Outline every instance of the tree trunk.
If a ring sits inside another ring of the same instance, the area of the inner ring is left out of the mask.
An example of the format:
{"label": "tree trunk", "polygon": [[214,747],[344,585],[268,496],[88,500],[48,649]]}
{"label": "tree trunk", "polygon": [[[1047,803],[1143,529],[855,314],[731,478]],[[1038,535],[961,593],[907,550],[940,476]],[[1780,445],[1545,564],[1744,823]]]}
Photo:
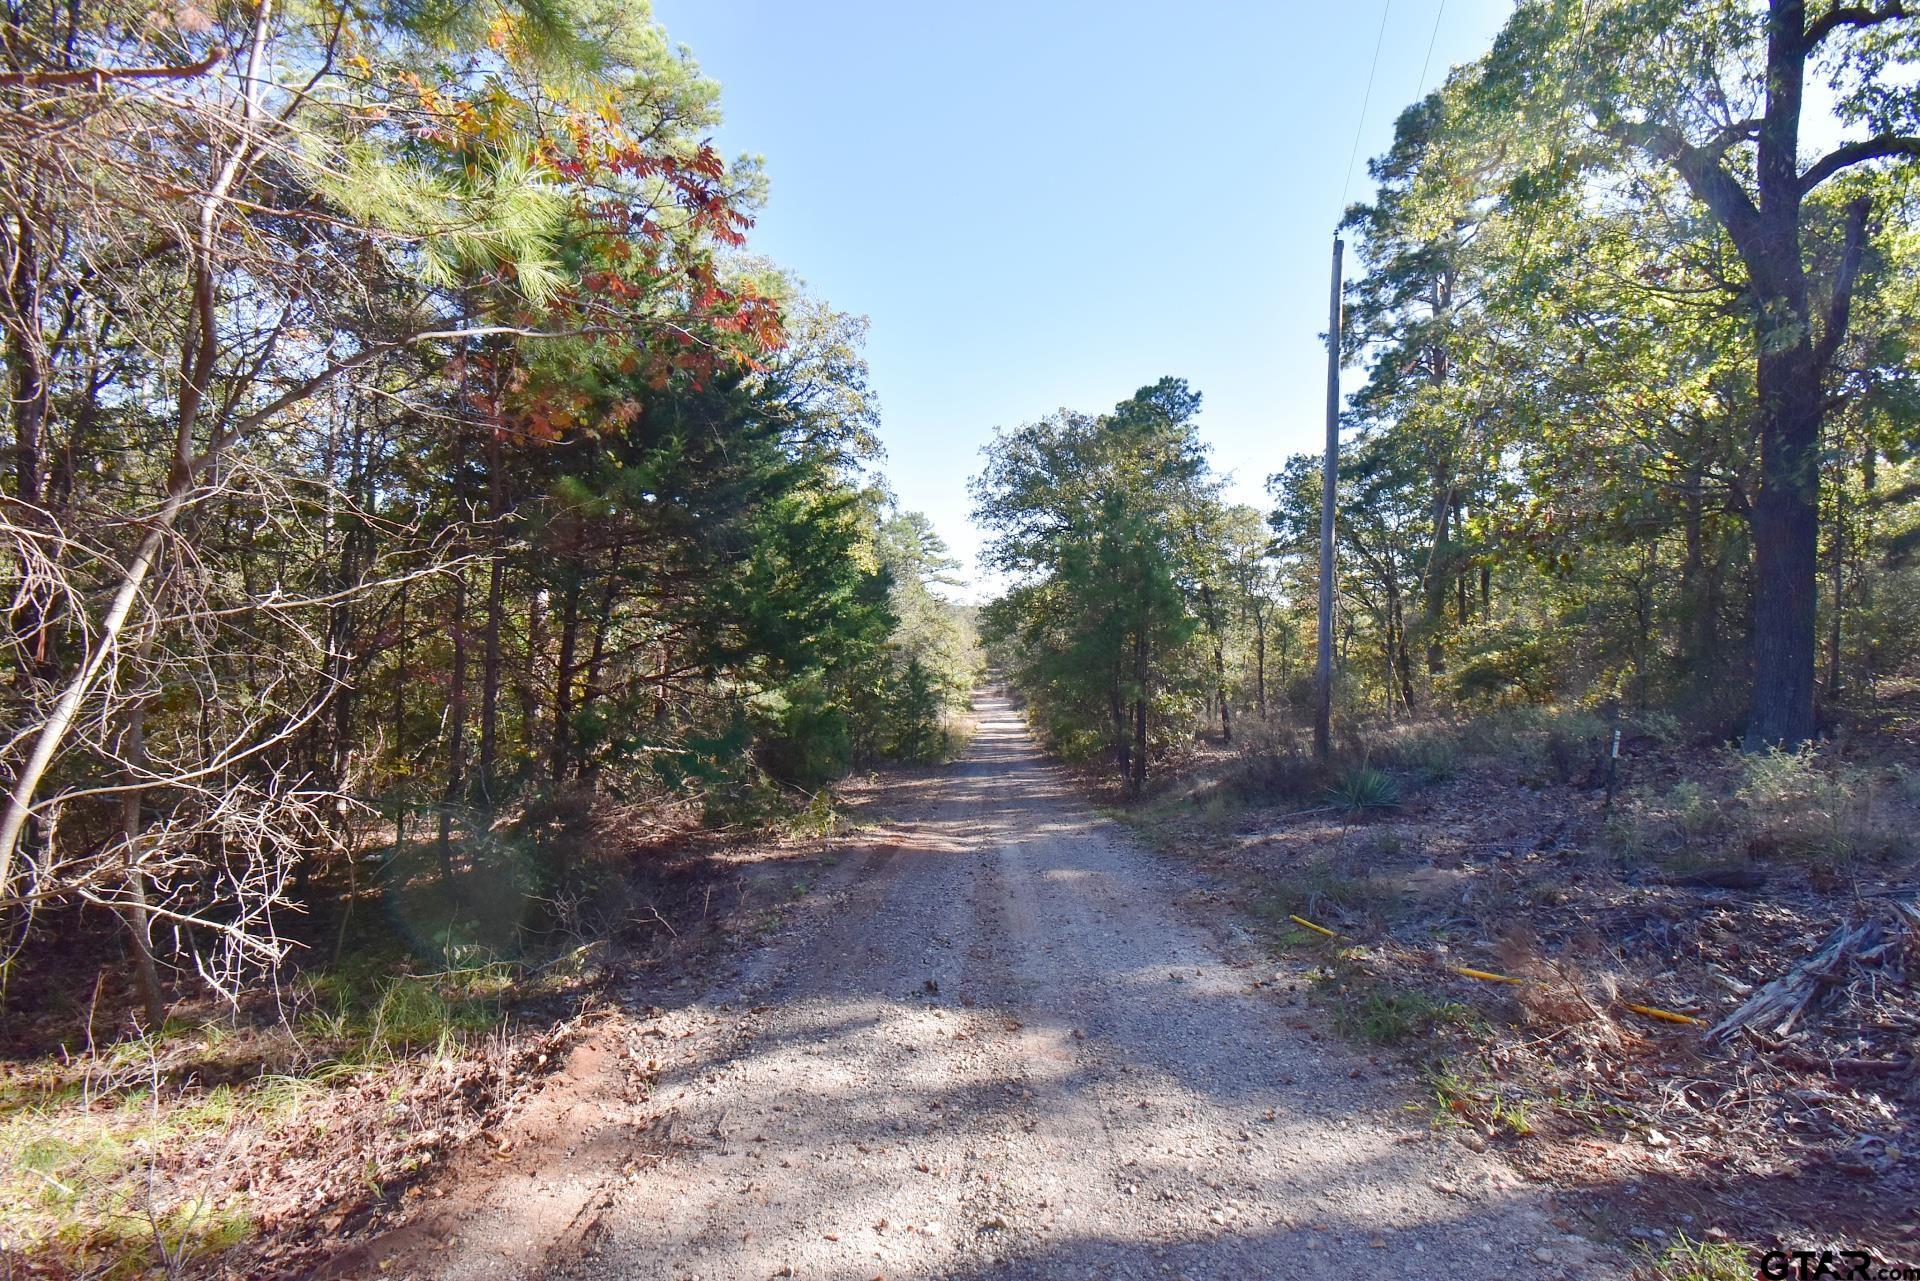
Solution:
{"label": "tree trunk", "polygon": [[[398,593],[395,641],[396,659],[392,713],[393,756],[398,761],[405,762],[407,758],[406,713],[406,696],[409,680],[408,647],[408,624],[409,582],[402,580]],[[403,792],[399,797],[395,812],[395,849],[404,848],[407,842],[408,816],[407,802]]]}
{"label": "tree trunk", "polygon": [[450,621],[452,651],[448,710],[448,750],[447,777],[440,807],[437,848],[443,881],[450,894],[455,886],[451,852],[451,830],[453,811],[463,798],[466,759],[467,683],[468,657],[466,607],[467,602],[466,575],[464,568],[456,574]]}
{"label": "tree trunk", "polygon": [[1763,482],[1751,512],[1755,577],[1752,652],[1753,696],[1745,743],[1749,751],[1777,748],[1791,750],[1812,739],[1815,731],[1814,694],[1817,618],[1816,606],[1821,378],[1805,339],[1786,351],[1761,351],[1758,381]]}
{"label": "tree trunk", "polygon": [[518,690],[521,716],[530,763],[535,750],[536,728],[539,723],[538,710],[538,659],[546,652],[546,593],[544,589],[536,589],[531,594],[528,607],[527,644]]}
{"label": "tree trunk", "polygon": [[1830,706],[1838,702],[1842,692],[1843,659],[1842,654],[1847,530],[1844,458],[1843,453],[1840,474],[1836,479],[1833,501],[1833,516],[1830,534],[1830,580],[1831,602],[1828,643],[1828,667],[1825,696]]}
{"label": "tree trunk", "polygon": [[1212,644],[1215,684],[1223,743],[1231,744],[1232,739],[1231,714],[1229,705],[1225,671],[1223,639],[1215,606],[1216,602],[1210,585],[1203,583],[1201,587],[1203,607]]}
{"label": "tree trunk", "polygon": [[[12,388],[16,495],[23,504],[37,507],[43,500],[42,468],[43,440],[48,400],[46,377],[47,352],[41,328],[40,276],[34,226],[24,211],[20,216],[15,236],[0,235],[0,248],[11,252],[13,269],[8,284],[8,304],[12,321],[7,331],[6,362],[15,376]],[[51,652],[52,632],[35,596],[27,593],[15,624],[24,652],[36,675],[51,680],[58,672]]]}
{"label": "tree trunk", "polygon": [[1254,612],[1256,639],[1256,704],[1262,719],[1267,715],[1265,624],[1265,609],[1257,605]]}
{"label": "tree trunk", "polygon": [[1397,665],[1400,681],[1400,700],[1405,711],[1411,714],[1415,707],[1415,696],[1411,673],[1411,662],[1407,642],[1407,629],[1405,624],[1403,606],[1397,589],[1392,603]]}
{"label": "tree trunk", "polygon": [[1704,608],[1705,563],[1702,473],[1697,459],[1690,464],[1685,476],[1683,518],[1684,550],[1679,597],[1683,609],[1677,630],[1683,668],[1696,683],[1704,675],[1704,667],[1699,620]]}
{"label": "tree trunk", "polygon": [[1134,706],[1134,742],[1131,766],[1130,795],[1137,798],[1143,794],[1147,781],[1148,739],[1149,647],[1144,620],[1135,638],[1134,672],[1136,684]]}
{"label": "tree trunk", "polygon": [[[1863,505],[1870,513],[1876,501],[1877,479],[1877,448],[1869,438],[1864,444],[1862,456],[1862,477]],[[1870,617],[1874,604],[1874,589],[1875,577],[1872,566],[1868,564],[1856,576],[1856,593],[1862,613]],[[1858,671],[1860,677],[1870,690],[1878,671],[1878,648],[1870,642],[1864,646]]]}
{"label": "tree trunk", "polygon": [[[624,545],[617,544],[612,550],[593,633],[579,708],[582,712],[591,707],[601,694],[601,682],[607,646],[620,583],[619,573],[624,557]],[[587,761],[577,762],[581,773],[586,773]]]}
{"label": "tree trunk", "polygon": [[[139,844],[143,831],[144,789],[132,785],[121,797],[122,837],[124,841],[124,868],[128,902],[123,912],[133,949],[138,980],[149,1031],[158,1032],[165,1020],[165,999],[151,944],[151,920],[148,908],[146,876],[139,859]],[[144,773],[147,760],[144,732],[148,703],[142,696],[129,712],[122,740],[122,756],[126,762],[129,782],[138,785]]]}
{"label": "tree trunk", "polygon": [[[1427,638],[1426,662],[1429,678],[1441,677],[1445,670],[1445,656],[1442,641],[1445,607],[1445,585],[1451,554],[1447,546],[1454,487],[1452,450],[1436,450],[1430,470],[1433,496],[1431,547],[1422,585],[1424,604],[1424,627]],[[1454,280],[1452,271],[1441,271],[1433,281],[1431,303],[1435,329],[1451,303]],[[1450,354],[1445,344],[1436,340],[1428,345],[1430,382],[1437,389],[1444,387],[1450,376]]]}
{"label": "tree trunk", "polygon": [[500,695],[506,558],[500,524],[504,516],[504,480],[499,447],[499,432],[490,432],[486,455],[489,474],[488,506],[489,536],[493,545],[490,555],[483,652],[478,782],[483,800],[491,805],[497,767],[498,703]]}
{"label": "tree trunk", "polygon": [[1395,625],[1390,607],[1385,613],[1384,624],[1380,631],[1384,676],[1383,686],[1384,692],[1383,710],[1390,716],[1397,700],[1397,678],[1395,654]]}
{"label": "tree trunk", "polygon": [[1762,480],[1749,514],[1754,550],[1752,694],[1745,744],[1749,751],[1799,747],[1815,732],[1814,692],[1817,646],[1819,456],[1825,375],[1845,335],[1871,204],[1860,196],[1849,206],[1844,244],[1817,343],[1802,240],[1802,204],[1815,182],[1801,172],[1800,135],[1806,68],[1818,49],[1809,36],[1805,0],[1768,0],[1764,110],[1758,124],[1752,173],[1757,200],[1752,200],[1715,151],[1691,146],[1657,130],[1648,136],[1651,151],[1669,161],[1726,230],[1746,268],[1755,329],[1757,414]]}
{"label": "tree trunk", "polygon": [[571,758],[571,723],[573,712],[574,663],[577,649],[579,626],[579,602],[584,586],[577,572],[568,584],[563,597],[561,629],[553,703],[552,738],[549,773],[555,785],[564,780]]}
{"label": "tree trunk", "polygon": [[24,503],[37,506],[41,501],[43,434],[47,407],[46,352],[40,328],[40,276],[34,225],[23,212],[10,246],[13,268],[9,282],[9,307],[15,320],[8,333],[7,362],[14,374],[13,407],[15,447],[16,496]]}
{"label": "tree trunk", "polygon": [[1444,627],[1448,572],[1452,556],[1447,544],[1450,536],[1449,521],[1452,509],[1452,484],[1450,471],[1441,466],[1434,469],[1433,541],[1426,569],[1424,589],[1424,627],[1427,634],[1427,669],[1430,678],[1442,677],[1445,671],[1445,656],[1442,638]]}
{"label": "tree trunk", "polygon": [[[329,609],[329,655],[330,679],[324,696],[333,700],[333,741],[326,749],[326,778],[332,787],[343,785],[350,745],[353,741],[355,621],[352,598],[345,594],[359,581],[364,526],[359,519],[352,520],[341,539],[336,574],[337,588],[344,597]],[[347,452],[345,489],[362,509],[370,508],[370,487],[365,484],[365,415],[350,414],[344,441]]]}

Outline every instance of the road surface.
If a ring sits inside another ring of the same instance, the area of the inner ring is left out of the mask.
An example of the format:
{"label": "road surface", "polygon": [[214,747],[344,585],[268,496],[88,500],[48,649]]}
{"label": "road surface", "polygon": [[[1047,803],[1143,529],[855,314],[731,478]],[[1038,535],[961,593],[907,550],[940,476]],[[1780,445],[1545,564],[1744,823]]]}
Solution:
{"label": "road surface", "polygon": [[807,896],[806,921],[759,950],[729,984],[667,1015],[626,1053],[650,1056],[660,1075],[644,1104],[582,1093],[554,1136],[448,1227],[425,1271],[454,1278],[535,1275],[600,1278],[1275,1277],[1456,1274],[1552,1276],[1588,1273],[1589,1247],[1554,1230],[1542,1200],[1498,1161],[1435,1131],[1408,1086],[1322,1036],[1300,996],[1268,982],[1273,966],[1227,924],[1176,906],[1192,875],[1144,850],[1079,800],[1001,698],[981,696],[979,733],[962,761],[897,785],[901,799],[870,846],[844,860]]}

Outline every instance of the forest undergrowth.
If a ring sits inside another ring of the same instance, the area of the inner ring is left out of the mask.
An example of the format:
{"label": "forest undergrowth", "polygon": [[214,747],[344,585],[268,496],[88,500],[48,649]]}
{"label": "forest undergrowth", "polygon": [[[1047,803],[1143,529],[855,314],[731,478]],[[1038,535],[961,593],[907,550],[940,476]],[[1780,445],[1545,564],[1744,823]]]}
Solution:
{"label": "forest undergrowth", "polygon": [[1522,708],[1461,720],[1429,719],[1357,728],[1332,766],[1316,766],[1284,723],[1243,724],[1234,747],[1198,742],[1154,795],[1114,814],[1209,876],[1192,905],[1249,921],[1276,961],[1267,986],[1304,1030],[1353,1042],[1438,1126],[1479,1151],[1490,1147],[1582,1208],[1580,1228],[1636,1249],[1657,1277],[1749,1275],[1754,1249],[1871,1244],[1887,1259],[1920,1251],[1911,1212],[1920,1190],[1911,1154],[1920,1146],[1920,998],[1911,979],[1920,960],[1920,923],[1912,907],[1920,866],[1910,835],[1920,821],[1920,686],[1888,681],[1876,706],[1856,709],[1817,747],[1750,757],[1661,715],[1620,718],[1622,750],[1608,789],[1609,721],[1581,708]]}
{"label": "forest undergrowth", "polygon": [[[76,1010],[72,974],[58,967],[15,967],[8,999],[31,1016],[8,1021],[0,1073],[0,1266],[48,1277],[300,1274],[328,1258],[340,1240],[401,1217],[429,1190],[430,1176],[470,1151],[500,1145],[499,1130],[598,1023],[630,1006],[679,1003],[732,943],[778,929],[785,908],[808,888],[788,872],[844,834],[873,776],[863,774],[811,793],[796,791],[751,823],[675,829],[602,827],[576,856],[597,870],[592,884],[539,936],[485,938],[484,875],[461,862],[453,894],[440,883],[432,850],[374,852],[367,883],[320,897],[335,909],[299,923],[288,966],[234,1008],[212,995],[177,1000],[162,1028],[140,1027],[138,994],[113,956],[115,937],[74,936],[76,952],[103,960]],[[964,747],[968,724],[953,722],[946,751]]]}

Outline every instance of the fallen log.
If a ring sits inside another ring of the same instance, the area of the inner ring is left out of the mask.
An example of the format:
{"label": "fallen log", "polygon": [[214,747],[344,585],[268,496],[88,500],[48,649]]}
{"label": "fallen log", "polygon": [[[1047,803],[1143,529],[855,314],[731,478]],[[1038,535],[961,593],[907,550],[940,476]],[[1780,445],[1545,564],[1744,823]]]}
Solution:
{"label": "fallen log", "polygon": [[1765,1026],[1775,1038],[1787,1035],[1804,1012],[1859,965],[1875,961],[1891,952],[1900,942],[1879,921],[1869,919],[1837,926],[1810,957],[1760,988],[1706,1035],[1709,1042],[1723,1041],[1741,1028]]}
{"label": "fallen log", "polygon": [[1738,864],[1703,867],[1691,871],[1670,873],[1657,877],[1658,883],[1679,887],[1747,890],[1760,888],[1766,883],[1767,873],[1751,864]]}

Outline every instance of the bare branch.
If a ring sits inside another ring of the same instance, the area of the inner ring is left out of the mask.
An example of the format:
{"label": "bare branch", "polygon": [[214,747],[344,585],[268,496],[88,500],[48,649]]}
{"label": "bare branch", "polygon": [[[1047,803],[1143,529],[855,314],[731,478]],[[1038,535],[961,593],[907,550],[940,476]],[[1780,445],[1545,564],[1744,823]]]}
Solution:
{"label": "bare branch", "polygon": [[1838,5],[1807,25],[1804,38],[1804,48],[1813,49],[1835,31],[1843,27],[1859,28],[1873,26],[1894,19],[1913,16],[1918,11],[1909,9],[1901,0],[1890,0],[1876,7],[1856,5]]}
{"label": "bare branch", "polygon": [[216,45],[205,57],[196,63],[132,68],[97,67],[80,70],[0,73],[0,88],[58,88],[84,86],[98,92],[109,83],[118,81],[190,79],[205,74],[227,56],[227,50]]}
{"label": "bare branch", "polygon": [[1803,195],[1811,192],[1829,178],[1844,169],[1870,160],[1891,157],[1920,157],[1920,137],[1893,135],[1880,135],[1836,148],[1816,162],[1800,178],[1800,188]]}
{"label": "bare branch", "polygon": [[1863,254],[1867,219],[1871,204],[1870,197],[1860,196],[1849,204],[1842,257],[1836,273],[1825,328],[1815,349],[1815,358],[1822,372],[1830,365],[1846,335],[1851,309],[1852,294]]}

